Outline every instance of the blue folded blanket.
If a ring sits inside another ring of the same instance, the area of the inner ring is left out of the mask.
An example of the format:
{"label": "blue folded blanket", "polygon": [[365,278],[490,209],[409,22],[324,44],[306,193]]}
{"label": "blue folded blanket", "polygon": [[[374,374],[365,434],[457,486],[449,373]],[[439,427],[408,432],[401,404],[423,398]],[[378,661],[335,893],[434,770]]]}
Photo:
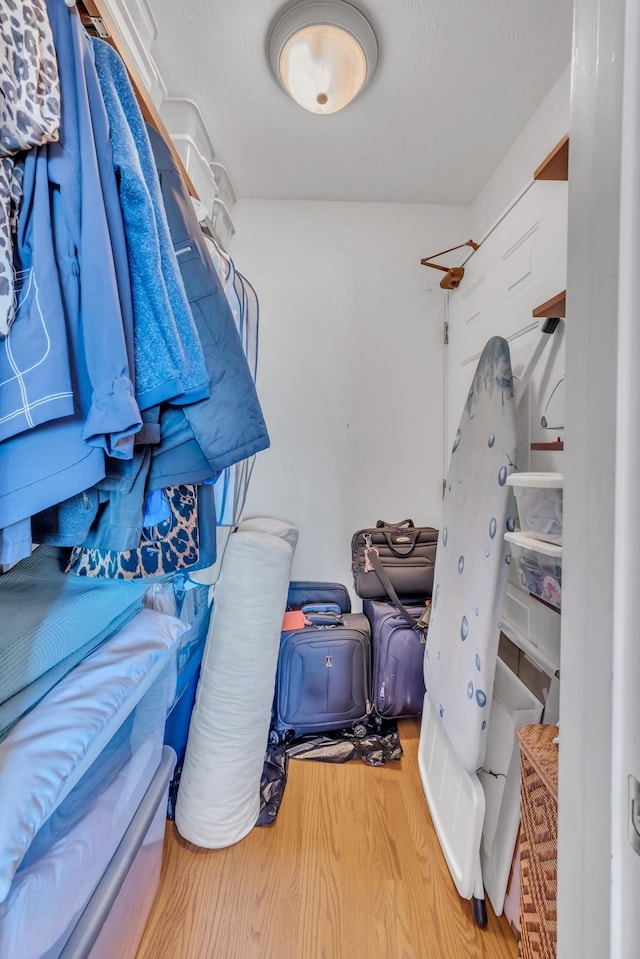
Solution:
{"label": "blue folded blanket", "polygon": [[[0,578],[0,704],[11,699],[18,717],[37,702],[70,669],[93,649],[115,632],[142,607],[142,598],[148,584],[144,581],[112,580],[71,576],[65,573],[65,556],[58,547],[41,546]],[[6,710],[0,706],[0,731],[11,719]],[[34,683],[32,692],[25,689]]]}

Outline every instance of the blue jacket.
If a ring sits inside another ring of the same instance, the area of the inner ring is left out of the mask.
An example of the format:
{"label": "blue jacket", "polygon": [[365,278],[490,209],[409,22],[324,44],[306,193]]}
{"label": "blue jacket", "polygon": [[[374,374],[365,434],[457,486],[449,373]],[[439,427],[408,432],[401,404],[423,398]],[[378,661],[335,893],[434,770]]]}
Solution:
{"label": "blue jacket", "polygon": [[[35,427],[0,442],[0,528],[4,528],[95,485],[105,475],[105,455],[128,458],[132,455],[134,434],[140,429],[141,419],[131,382],[121,298],[124,294],[117,281],[113,247],[115,233],[112,227],[120,216],[107,121],[90,51],[77,9],[68,8],[63,0],[46,0],[59,63],[62,106],[60,140],[27,152],[24,175],[25,197],[34,196],[36,201],[22,209],[17,255],[27,268],[38,265],[31,255],[34,248],[49,244],[50,260],[55,261],[70,360],[74,397],[74,413]],[[43,304],[44,310],[60,310],[60,301]],[[45,379],[43,386],[45,393],[51,386]]]}
{"label": "blue jacket", "polygon": [[157,174],[145,124],[123,63],[116,51],[104,41],[91,39],[96,67],[109,120],[114,162],[118,180],[129,260],[134,312],[136,395],[140,408],[145,409],[167,400],[179,403],[189,403],[208,397],[209,382],[201,345],[185,293],[164,210]]}
{"label": "blue jacket", "polygon": [[149,128],[149,135],[159,175],[165,209],[184,284],[203,347],[210,381],[210,397],[175,411],[164,411],[161,417],[161,443],[153,449],[149,487],[155,488],[203,479],[268,447],[269,438],[255,386],[232,314],[210,255],[188,192],[169,148],[157,131]]}

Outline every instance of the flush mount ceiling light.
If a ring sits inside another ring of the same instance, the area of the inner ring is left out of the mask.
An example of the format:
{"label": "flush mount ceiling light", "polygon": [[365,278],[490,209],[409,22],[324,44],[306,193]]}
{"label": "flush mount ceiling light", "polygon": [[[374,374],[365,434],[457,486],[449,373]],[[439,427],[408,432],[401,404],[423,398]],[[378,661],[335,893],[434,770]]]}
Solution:
{"label": "flush mount ceiling light", "polygon": [[276,78],[290,96],[304,109],[317,114],[335,113],[345,107],[362,91],[373,75],[377,60],[377,42],[371,25],[357,9],[343,0],[301,0],[283,9],[273,25],[269,40],[269,54],[271,66]]}

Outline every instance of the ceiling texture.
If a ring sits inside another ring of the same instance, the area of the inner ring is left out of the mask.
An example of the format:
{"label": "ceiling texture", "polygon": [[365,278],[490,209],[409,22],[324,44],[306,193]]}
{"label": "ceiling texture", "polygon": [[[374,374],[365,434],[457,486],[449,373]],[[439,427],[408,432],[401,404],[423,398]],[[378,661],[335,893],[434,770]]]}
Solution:
{"label": "ceiling texture", "polygon": [[273,77],[267,57],[268,29],[283,4],[278,0],[148,0],[159,31],[151,52],[171,96],[195,99],[212,137],[217,159],[227,167],[237,197],[251,198],[467,204],[472,201],[571,59],[572,0],[354,0],[374,28],[379,48],[377,71],[362,95],[340,113],[322,116],[307,113],[285,94]]}

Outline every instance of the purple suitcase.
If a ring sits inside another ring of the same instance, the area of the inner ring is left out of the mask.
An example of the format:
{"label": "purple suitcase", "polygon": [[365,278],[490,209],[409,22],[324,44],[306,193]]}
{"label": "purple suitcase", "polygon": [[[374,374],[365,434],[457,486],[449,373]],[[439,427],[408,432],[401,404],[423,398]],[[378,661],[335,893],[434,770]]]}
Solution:
{"label": "purple suitcase", "polygon": [[[374,712],[384,718],[396,718],[421,715],[425,690],[423,671],[423,663],[426,640],[426,634],[411,628],[394,605],[380,601],[364,600],[363,611],[369,621],[371,628],[373,668],[372,699]],[[407,606],[408,611],[417,618],[423,613],[425,608],[424,604]]]}

